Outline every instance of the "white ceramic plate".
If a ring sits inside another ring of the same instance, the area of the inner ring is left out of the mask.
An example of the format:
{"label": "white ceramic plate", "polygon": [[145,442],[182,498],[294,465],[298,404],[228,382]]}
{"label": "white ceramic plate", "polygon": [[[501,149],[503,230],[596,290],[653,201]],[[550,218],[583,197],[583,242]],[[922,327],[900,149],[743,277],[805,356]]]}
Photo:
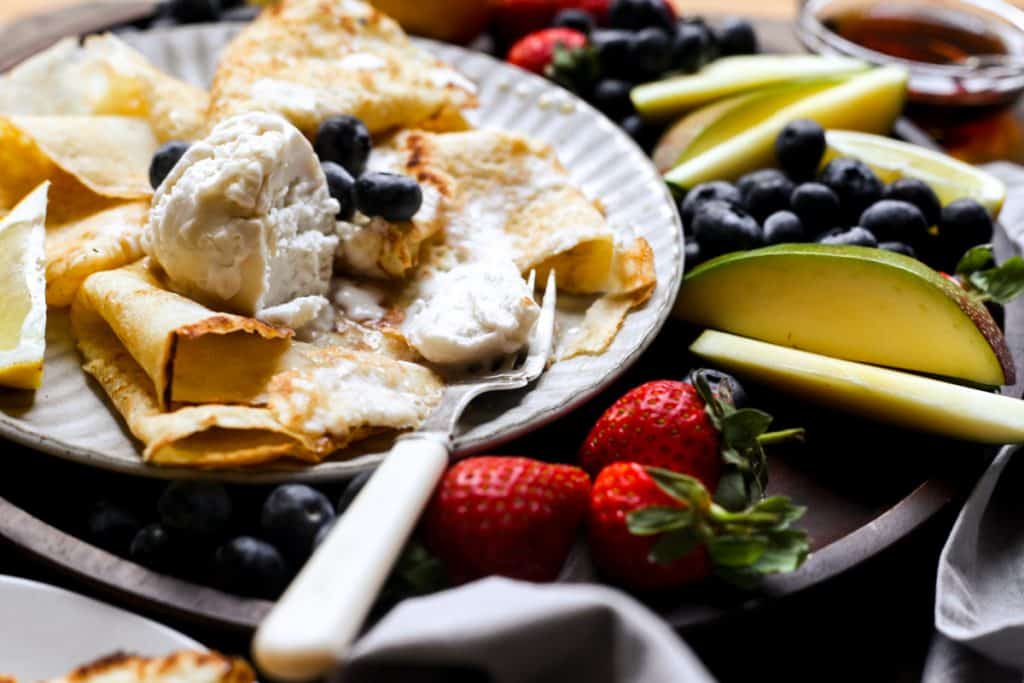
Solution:
{"label": "white ceramic plate", "polygon": [[[668,316],[680,282],[683,264],[682,232],[670,193],[646,155],[618,128],[583,101],[542,79],[475,51],[429,41],[419,43],[453,65],[478,85],[481,107],[471,115],[477,125],[517,131],[553,145],[576,183],[606,206],[610,223],[625,235],[637,234],[646,238],[653,248],[658,285],[649,303],[629,315],[615,341],[603,355],[558,362],[532,387],[519,393],[489,394],[475,402],[465,416],[454,443],[460,455],[492,448],[566,414],[599,392],[633,363],[648,346]],[[68,331],[66,313],[51,311],[43,387],[34,395],[0,391],[0,435],[41,451],[98,467],[156,477],[203,476],[194,472],[147,466],[140,461],[139,448],[97,386],[82,371]],[[160,67],[198,85],[209,85],[220,51],[238,29],[237,25],[220,24],[128,34],[124,37]],[[312,467],[283,466],[257,472],[218,473],[210,476],[250,481],[339,479],[376,464],[388,444],[377,444],[346,460],[336,458]]]}
{"label": "white ceramic plate", "polygon": [[60,588],[19,578],[0,575],[0,674],[12,675],[26,683],[63,675],[77,667],[118,651],[146,656],[162,656],[180,650],[206,650],[199,643],[171,629],[126,611]]}

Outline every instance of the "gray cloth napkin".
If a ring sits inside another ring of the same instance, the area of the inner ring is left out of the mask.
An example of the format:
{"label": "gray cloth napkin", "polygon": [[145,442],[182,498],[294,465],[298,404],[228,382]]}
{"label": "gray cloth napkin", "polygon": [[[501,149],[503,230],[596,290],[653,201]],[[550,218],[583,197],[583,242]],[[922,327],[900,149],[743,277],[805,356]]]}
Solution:
{"label": "gray cloth napkin", "polygon": [[683,642],[659,617],[621,591],[594,584],[534,584],[494,577],[429,596],[403,601],[357,643],[339,683],[454,683],[464,681],[487,681],[495,683],[564,683],[577,680],[589,683],[713,683],[713,678]]}
{"label": "gray cloth napkin", "polygon": [[[1020,683],[1024,678],[1024,458],[1019,447],[1004,448],[979,482],[962,510],[940,557],[936,594],[935,623],[938,633],[931,647],[923,677],[924,683]],[[1008,188],[1008,197],[1001,216],[1007,239],[1019,253],[1024,242],[1024,168],[1010,164],[991,164],[987,169],[1003,178]],[[1008,335],[1020,374],[1024,339],[1024,322],[1018,313],[1020,304],[1006,311]]]}

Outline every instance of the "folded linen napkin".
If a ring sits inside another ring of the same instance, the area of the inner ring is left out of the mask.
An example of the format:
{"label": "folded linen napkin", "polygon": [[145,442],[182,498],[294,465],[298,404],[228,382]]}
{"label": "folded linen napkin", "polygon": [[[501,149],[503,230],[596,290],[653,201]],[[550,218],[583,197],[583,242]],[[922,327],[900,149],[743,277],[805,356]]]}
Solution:
{"label": "folded linen napkin", "polygon": [[453,683],[465,681],[486,681],[496,683],[563,683],[575,680],[590,683],[712,683],[714,679],[678,636],[660,618],[623,592],[595,584],[534,584],[494,577],[440,593],[402,602],[355,645],[351,658],[337,683]]}
{"label": "folded linen napkin", "polygon": [[[938,633],[931,648],[923,678],[924,683],[1010,682],[1019,683],[1024,679],[1024,495],[1024,458],[1019,447],[1008,447],[1002,450],[977,485],[960,514],[940,557],[936,594],[935,623]],[[1024,167],[999,162],[987,168],[1007,182],[1008,198],[1000,217],[1006,236],[1018,253],[1024,245]],[[1024,306],[1018,301],[1006,309],[1007,337],[1019,369],[1024,359]],[[1010,391],[1020,396],[1019,384]]]}

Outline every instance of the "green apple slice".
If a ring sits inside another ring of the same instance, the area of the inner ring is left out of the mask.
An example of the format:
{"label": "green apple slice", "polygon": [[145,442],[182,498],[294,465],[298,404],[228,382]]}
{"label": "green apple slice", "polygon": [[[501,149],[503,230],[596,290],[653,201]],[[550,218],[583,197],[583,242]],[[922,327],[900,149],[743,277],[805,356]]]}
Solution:
{"label": "green apple slice", "polygon": [[632,90],[632,99],[639,114],[649,120],[666,120],[707,103],[732,95],[799,79],[850,74],[868,69],[868,65],[861,61],[843,57],[803,55],[748,55],[718,59],[694,74],[677,76],[638,86]]}
{"label": "green apple slice", "polygon": [[989,386],[1014,383],[1014,366],[1002,332],[983,305],[968,295],[963,289],[915,259],[879,249],[815,244],[792,244],[727,254],[702,264],[685,276],[675,307],[675,315],[700,326],[835,357],[952,378]]}
{"label": "green apple slice", "polygon": [[902,67],[888,66],[852,76],[843,82],[797,100],[735,136],[678,165],[665,175],[667,181],[681,188],[689,188],[710,180],[734,179],[753,169],[774,165],[774,142],[779,133],[791,121],[802,118],[813,119],[827,129],[837,128],[882,133],[888,132],[902,109],[906,90],[907,72]]}
{"label": "green apple slice", "polygon": [[664,173],[681,163],[702,153],[740,134],[794,102],[842,82],[844,75],[824,78],[803,80],[732,96],[704,106],[683,117],[664,134],[655,148],[652,156],[656,167]]}
{"label": "green apple slice", "polygon": [[827,146],[824,163],[837,156],[848,156],[857,158],[869,165],[885,183],[904,177],[917,179],[929,184],[944,205],[963,197],[973,198],[986,207],[993,216],[998,214],[1006,195],[1006,188],[1001,180],[977,168],[942,153],[882,136],[854,131],[832,130],[826,133]]}
{"label": "green apple slice", "polygon": [[1024,401],[907,373],[838,359],[711,330],[705,332],[689,347],[692,353],[726,370],[777,388],[784,392],[883,422],[919,431],[965,440],[995,444],[1024,442]]}

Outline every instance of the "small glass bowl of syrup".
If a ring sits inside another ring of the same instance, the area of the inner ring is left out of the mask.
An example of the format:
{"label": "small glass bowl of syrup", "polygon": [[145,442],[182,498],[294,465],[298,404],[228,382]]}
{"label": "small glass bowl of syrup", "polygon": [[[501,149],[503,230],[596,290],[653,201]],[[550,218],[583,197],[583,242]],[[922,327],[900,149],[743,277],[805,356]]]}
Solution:
{"label": "small glass bowl of syrup", "polygon": [[911,105],[981,109],[1001,108],[1011,103],[1024,91],[1024,11],[999,0],[803,0],[797,27],[798,38],[813,52],[854,57],[876,64],[903,64],[910,73],[908,96]]}

